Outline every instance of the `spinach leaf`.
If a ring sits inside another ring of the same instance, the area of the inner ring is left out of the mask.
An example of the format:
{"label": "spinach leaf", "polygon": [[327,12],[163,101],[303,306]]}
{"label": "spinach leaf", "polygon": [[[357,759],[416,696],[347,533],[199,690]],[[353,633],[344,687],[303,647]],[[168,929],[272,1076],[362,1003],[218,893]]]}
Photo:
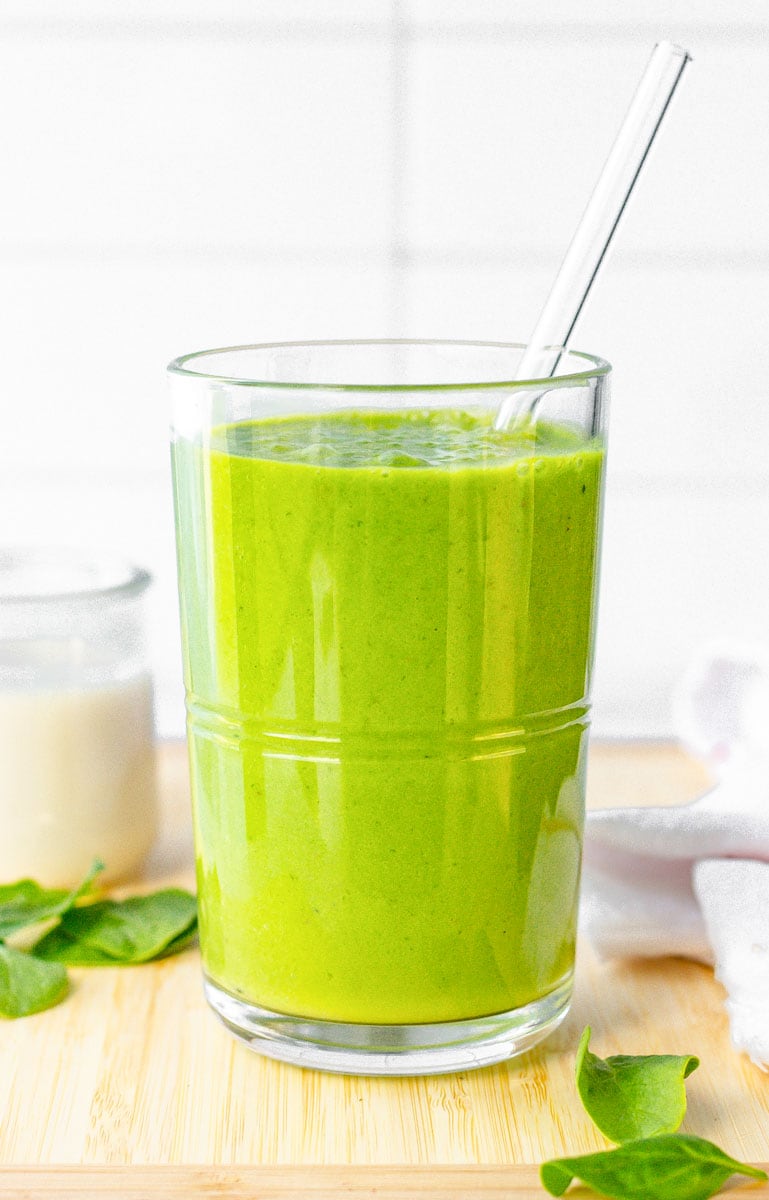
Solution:
{"label": "spinach leaf", "polygon": [[64,998],[68,990],[68,979],[66,969],[57,963],[45,963],[13,947],[0,943],[0,1016],[8,1018],[23,1017],[54,1006]]}
{"label": "spinach leaf", "polygon": [[614,1150],[576,1157],[556,1159],[542,1164],[540,1171],[543,1186],[554,1196],[562,1196],[575,1178],[614,1200],[705,1200],[714,1195],[733,1174],[740,1174],[762,1180],[768,1179],[765,1172],[731,1158],[712,1143],[691,1135],[669,1134],[627,1143]]}
{"label": "spinach leaf", "polygon": [[58,916],[70,909],[79,899],[89,891],[94,878],[103,868],[103,863],[96,860],[82,883],[71,891],[43,888],[33,880],[26,879],[10,884],[0,886],[0,941],[24,928]]}
{"label": "spinach leaf", "polygon": [[576,1083],[585,1109],[602,1133],[616,1144],[673,1132],[678,1129],[686,1111],[686,1093],[684,1081],[699,1065],[699,1059],[691,1055],[649,1055],[639,1056],[617,1055],[603,1060],[589,1050],[590,1026],[583,1031],[576,1059]]}
{"label": "spinach leaf", "polygon": [[61,922],[33,947],[32,953],[42,959],[74,966],[99,966],[143,963],[183,948],[193,936],[196,928],[196,902],[194,896],[180,889],[167,889],[150,895],[135,897],[122,901],[102,901],[71,909],[63,915]]}
{"label": "spinach leaf", "polygon": [[195,941],[198,935],[197,916],[188,928],[170,941],[161,953],[157,955],[158,959],[168,958],[180,952]]}

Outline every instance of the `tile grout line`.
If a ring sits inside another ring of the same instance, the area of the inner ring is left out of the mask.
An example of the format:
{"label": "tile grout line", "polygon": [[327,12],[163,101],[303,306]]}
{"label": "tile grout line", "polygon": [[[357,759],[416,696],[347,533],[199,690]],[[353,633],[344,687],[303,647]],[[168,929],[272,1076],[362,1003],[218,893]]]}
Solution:
{"label": "tile grout line", "polygon": [[[145,244],[117,241],[88,245],[76,240],[53,243],[19,242],[0,246],[0,263],[25,265],[79,262],[93,266],[124,261],[145,265],[184,264],[192,267],[206,265],[275,264],[306,267],[312,266],[461,267],[489,268],[497,266],[554,269],[559,260],[559,250],[524,246],[516,248],[462,244],[420,248],[410,244],[403,238],[404,218],[403,195],[407,138],[400,132],[391,159],[397,164],[387,236],[382,247],[282,248],[248,244],[217,247],[203,244],[173,245]],[[769,249],[758,247],[729,248],[704,245],[698,249],[672,252],[669,248],[618,250],[613,261],[613,269],[641,270],[645,269],[759,271],[769,270]]]}
{"label": "tile grout line", "polygon": [[524,41],[561,46],[565,43],[572,46],[575,41],[590,40],[597,44],[638,44],[643,41],[655,41],[665,37],[673,39],[716,38],[723,47],[746,46],[760,49],[767,33],[769,22],[749,22],[730,24],[704,20],[671,22],[659,21],[629,21],[622,23],[579,21],[561,21],[550,23],[527,20],[518,21],[514,19],[504,21],[469,21],[452,25],[438,21],[405,23],[409,34],[414,39],[430,41],[434,45],[447,45],[462,39],[479,44]]}
{"label": "tile grout line", "polygon": [[391,138],[389,184],[390,194],[390,224],[388,244],[389,286],[389,336],[405,336],[409,331],[405,327],[406,305],[405,264],[403,254],[403,244],[405,232],[405,182],[407,149],[406,130],[408,101],[407,92],[407,48],[404,30],[401,0],[391,0],[390,51],[390,134]]}
{"label": "tile grout line", "polygon": [[[79,20],[14,18],[0,19],[0,28],[5,38],[34,38],[51,41],[93,38],[141,41],[175,41],[216,40],[235,43],[254,35],[262,41],[293,43],[370,40],[385,42],[391,40],[395,24],[406,38],[439,45],[464,40],[481,44],[523,40],[556,46],[582,39],[613,43],[637,44],[641,40],[655,40],[664,33],[687,38],[717,38],[723,47],[744,46],[760,48],[767,31],[767,23],[752,21],[730,24],[704,20],[681,21],[668,28],[664,22],[639,22],[563,21],[550,23],[533,19],[459,22],[419,21],[393,16],[389,22],[346,19],[312,20],[268,19],[166,19],[160,18],[125,20],[87,18]],[[400,0],[392,0],[393,14],[400,10]]]}
{"label": "tile grout line", "polygon": [[57,19],[40,21],[13,18],[0,21],[0,29],[5,38],[30,38],[44,41],[89,39],[173,42],[184,43],[195,41],[240,43],[250,37],[258,37],[261,42],[305,44],[309,42],[337,42],[370,40],[381,41],[387,37],[388,24],[371,21],[335,20],[319,21],[252,19],[194,20],[155,19],[145,20],[84,19],[78,20]]}

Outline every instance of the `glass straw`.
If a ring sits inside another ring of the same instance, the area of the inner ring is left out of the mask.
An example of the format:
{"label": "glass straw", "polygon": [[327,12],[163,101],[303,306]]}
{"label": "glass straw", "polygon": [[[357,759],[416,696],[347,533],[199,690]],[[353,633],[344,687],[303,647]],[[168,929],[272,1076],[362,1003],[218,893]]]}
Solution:
{"label": "glass straw", "polygon": [[[691,58],[686,50],[668,41],[656,45],[598,181],[564,258],[549,295],[516,371],[515,380],[542,380],[554,374],[580,314],[684,69]],[[514,415],[519,419],[532,413],[543,389],[538,389],[534,395],[513,392],[502,403],[495,419],[495,430],[506,429]]]}

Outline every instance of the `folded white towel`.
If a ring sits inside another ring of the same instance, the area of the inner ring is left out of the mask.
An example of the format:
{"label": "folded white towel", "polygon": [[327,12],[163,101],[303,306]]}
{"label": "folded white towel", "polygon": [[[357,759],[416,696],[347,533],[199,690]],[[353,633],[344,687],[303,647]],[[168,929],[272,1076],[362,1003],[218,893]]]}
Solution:
{"label": "folded white towel", "polygon": [[769,1066],[769,656],[765,650],[748,647],[718,646],[702,654],[688,672],[676,701],[678,727],[688,748],[706,759],[718,780],[713,789],[691,804],[675,808],[618,808],[588,814],[583,880],[582,927],[602,957],[680,955],[712,964],[728,993],[727,1007],[734,1044],[761,1066]]}
{"label": "folded white towel", "polygon": [[769,863],[746,860],[704,860],[694,867],[694,888],[699,901],[716,964],[716,973],[728,993],[726,1005],[730,1020],[733,1041],[738,1048],[745,1050],[756,1063],[766,1068],[769,1063]]}

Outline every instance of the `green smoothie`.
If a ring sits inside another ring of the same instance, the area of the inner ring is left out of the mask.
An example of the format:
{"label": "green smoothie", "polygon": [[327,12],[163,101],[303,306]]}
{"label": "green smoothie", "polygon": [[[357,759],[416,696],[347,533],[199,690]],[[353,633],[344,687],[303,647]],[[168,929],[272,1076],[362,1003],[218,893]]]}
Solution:
{"label": "green smoothie", "polygon": [[519,433],[495,433],[488,412],[362,410],[245,422],[215,429],[209,447],[178,439],[173,452],[203,960],[207,976],[226,992],[263,1008],[310,1018],[379,1024],[439,1022],[505,1012],[540,998],[568,979],[572,969],[583,818],[590,662],[603,453],[601,444],[565,427],[538,423]]}

